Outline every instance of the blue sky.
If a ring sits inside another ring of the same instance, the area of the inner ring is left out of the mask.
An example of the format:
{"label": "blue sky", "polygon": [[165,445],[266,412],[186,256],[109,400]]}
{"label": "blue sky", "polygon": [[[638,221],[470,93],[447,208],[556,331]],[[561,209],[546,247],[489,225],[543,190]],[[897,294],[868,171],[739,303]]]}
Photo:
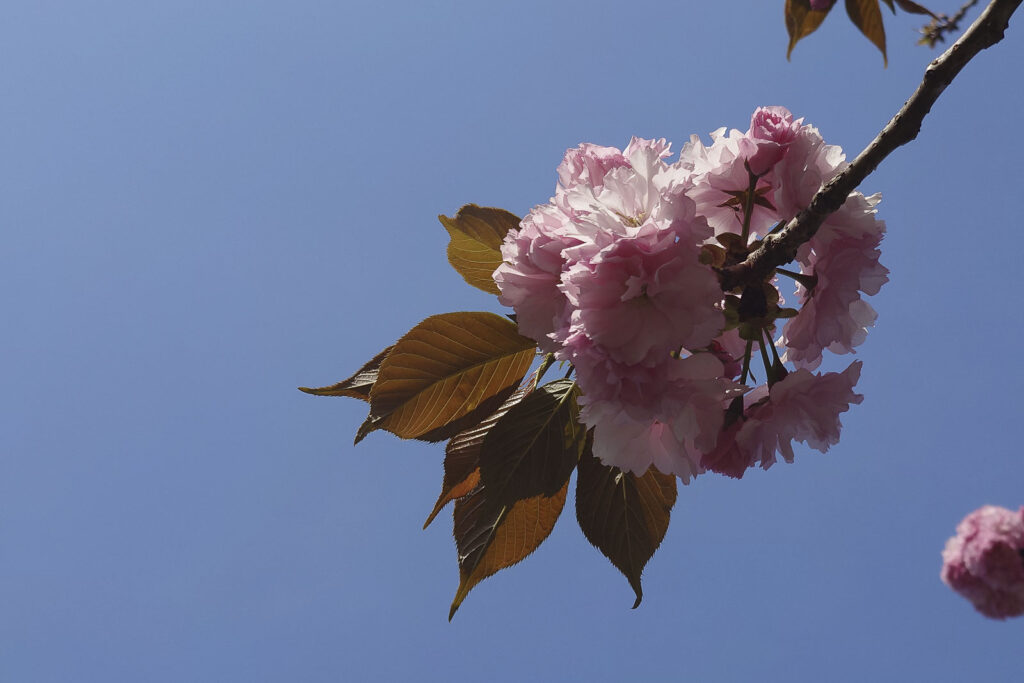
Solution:
{"label": "blue sky", "polygon": [[501,310],[493,298],[467,286],[445,262],[446,234],[435,218],[470,202],[524,212],[551,196],[563,150],[584,141],[621,147],[634,135],[684,141],[724,125],[745,128],[756,105],[784,104],[854,156],[908,96],[934,53],[913,45],[919,17],[889,19],[889,67],[838,11],[786,61],[782,3],[629,2],[47,2],[8,2],[0,30],[0,188],[3,387],[0,398],[0,679],[21,682],[114,681],[561,680],[1018,681],[1024,621],[989,622],[938,581],[941,548],[961,517],[981,504],[1024,505],[1024,466],[1019,441],[1021,364],[1014,349],[1024,330],[1018,288],[1022,139],[1024,19],[1017,18],[1003,43],[978,57],[943,95],[915,143],[896,152],[861,188],[882,193],[890,283],[872,301],[880,320],[861,349],[863,403],[845,415],[843,440],[826,455],[798,448],[796,462],[735,480],[708,475],[681,489],[668,536],[644,573],[645,602],[635,612],[629,584],[578,532],[570,503],[548,542],[524,563],[481,583],[447,623],[458,576],[448,514],[420,530],[440,488],[442,448],[377,433],[351,447],[365,404],[301,395],[294,387],[338,382],[428,314],[460,310]]}

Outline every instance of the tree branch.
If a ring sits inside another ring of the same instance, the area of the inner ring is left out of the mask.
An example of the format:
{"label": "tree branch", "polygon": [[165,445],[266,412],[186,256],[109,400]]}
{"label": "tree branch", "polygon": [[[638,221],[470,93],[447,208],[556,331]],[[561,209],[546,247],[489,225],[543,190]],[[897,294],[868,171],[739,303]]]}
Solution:
{"label": "tree branch", "polygon": [[723,290],[728,291],[740,286],[765,281],[775,268],[793,260],[800,246],[812,238],[826,218],[841,207],[849,195],[892,151],[916,138],[924,119],[937,99],[968,62],[981,51],[1001,41],[1011,16],[1023,0],[993,0],[957,42],[926,68],[921,84],[874,140],[864,149],[850,165],[823,186],[813,197],[809,206],[788,222],[782,231],[764,238],[760,246],[741,263],[722,269],[720,275]]}

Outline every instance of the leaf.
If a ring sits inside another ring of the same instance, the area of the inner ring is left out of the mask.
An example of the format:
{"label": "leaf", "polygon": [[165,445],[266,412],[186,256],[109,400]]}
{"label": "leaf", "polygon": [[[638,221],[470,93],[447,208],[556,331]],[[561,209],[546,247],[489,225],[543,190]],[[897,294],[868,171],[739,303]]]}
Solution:
{"label": "leaf", "polygon": [[854,24],[883,54],[884,63],[887,67],[886,42],[882,16],[878,0],[846,0],[846,9],[849,17]]}
{"label": "leaf", "polygon": [[500,570],[516,564],[532,553],[550,534],[564,506],[568,485],[567,481],[552,497],[539,496],[519,501],[511,506],[496,506],[487,498],[485,486],[479,486],[467,496],[456,501],[454,512],[454,532],[459,562],[460,583],[450,609],[449,622],[474,585]]}
{"label": "leaf", "polygon": [[500,407],[489,416],[474,426],[453,436],[446,447],[446,456],[444,462],[444,476],[441,493],[423,526],[424,530],[447,503],[470,493],[480,483],[479,454],[487,433],[510,408],[522,400],[524,396],[535,388],[537,372],[534,372],[530,379],[505,400]]}
{"label": "leaf", "polygon": [[[928,15],[935,19],[939,18],[930,10],[911,0],[895,0],[897,4],[903,11],[914,14],[921,14]],[[890,4],[891,7],[891,0],[887,0]]]}
{"label": "leaf", "polygon": [[299,390],[309,394],[323,396],[343,396],[355,398],[369,402],[370,391],[377,378],[379,367],[384,359],[395,346],[389,346],[374,357],[349,378],[331,386],[317,388],[299,387]]}
{"label": "leaf", "polygon": [[520,220],[516,215],[502,209],[468,204],[459,209],[455,217],[437,216],[451,237],[447,250],[449,262],[468,284],[493,294],[501,294],[491,275],[503,259],[499,248],[509,230],[518,228]]}
{"label": "leaf", "polygon": [[793,49],[798,41],[814,32],[821,24],[833,6],[823,10],[812,10],[808,0],[786,0],[785,11],[785,19],[789,40],[787,51],[787,60],[789,59]]}
{"label": "leaf", "polygon": [[652,466],[642,477],[604,464],[593,455],[590,438],[578,465],[576,501],[577,520],[586,538],[606,556],[626,577],[636,594],[635,609],[642,600],[641,576],[644,566],[659,546],[668,528],[671,510],[676,500],[676,481],[674,476],[663,474]]}
{"label": "leaf", "polygon": [[894,0],[883,0],[889,8],[894,15],[895,13],[895,9]]}
{"label": "leaf", "polygon": [[477,425],[491,414],[503,404],[505,400],[509,398],[519,385],[519,378],[513,384],[501,390],[492,396],[484,400],[474,409],[465,415],[428,432],[415,437],[415,439],[430,442],[436,442],[448,440],[458,434]]}
{"label": "leaf", "polygon": [[585,439],[585,429],[579,424],[576,400],[580,392],[573,380],[561,379],[544,385],[510,408],[487,433],[479,454],[480,476],[489,496],[498,505],[511,505],[517,501],[540,495],[551,496],[560,489],[576,465]]}
{"label": "leaf", "polygon": [[516,385],[528,370],[535,352],[535,342],[519,334],[515,324],[500,315],[483,312],[459,312],[432,316],[421,322],[400,339],[380,365],[377,379],[370,391],[370,413],[357,434],[356,442],[375,429],[385,429],[402,438],[417,438],[451,424],[475,410],[488,399]]}

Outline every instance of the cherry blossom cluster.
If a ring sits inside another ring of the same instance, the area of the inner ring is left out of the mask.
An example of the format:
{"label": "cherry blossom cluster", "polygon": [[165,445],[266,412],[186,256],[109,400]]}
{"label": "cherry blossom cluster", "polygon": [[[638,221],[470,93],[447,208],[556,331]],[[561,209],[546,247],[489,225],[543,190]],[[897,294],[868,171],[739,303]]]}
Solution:
{"label": "cherry blossom cluster", "polygon": [[1024,615],[1024,507],[1015,512],[1002,507],[984,506],[968,515],[957,527],[957,535],[949,539],[943,552],[942,581],[969,600],[982,615],[997,619]]}
{"label": "cherry blossom cluster", "polygon": [[879,197],[853,193],[797,254],[798,269],[776,271],[795,282],[798,308],[785,308],[776,277],[723,292],[719,270],[744,260],[762,238],[806,207],[817,190],[846,165],[841,149],[825,144],[817,130],[778,106],[756,109],[748,132],[716,130],[707,146],[694,135],[673,163],[668,142],[635,138],[623,149],[587,144],[568,150],[559,168],[555,197],[532,210],[502,244],[503,262],[493,274],[504,304],[514,308],[520,332],[538,341],[539,349],[573,365],[582,395],[580,420],[594,430],[594,453],[605,463],[642,475],[651,465],[686,481],[708,469],[739,478],[749,467],[793,460],[793,440],[824,452],[839,439],[839,415],[863,397],[853,392],[862,365],[855,361],[844,372],[815,373],[824,352],[850,353],[864,338],[877,315],[861,296],[878,292],[889,272],[877,261],[885,224],[875,216]]}

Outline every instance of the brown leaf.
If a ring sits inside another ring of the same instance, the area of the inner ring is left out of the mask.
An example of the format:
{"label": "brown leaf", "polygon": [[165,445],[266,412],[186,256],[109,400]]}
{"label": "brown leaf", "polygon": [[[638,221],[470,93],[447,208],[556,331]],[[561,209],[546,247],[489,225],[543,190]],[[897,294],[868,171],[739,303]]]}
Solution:
{"label": "brown leaf", "polygon": [[349,378],[331,386],[317,388],[299,387],[299,390],[309,394],[323,396],[342,396],[355,398],[369,402],[370,390],[377,378],[380,364],[395,346],[389,346],[368,362]]}
{"label": "brown leaf", "polygon": [[515,324],[501,316],[484,312],[460,312],[432,316],[420,323],[399,340],[380,366],[377,379],[370,392],[370,414],[358,431],[356,443],[372,430],[385,429],[402,438],[418,438],[451,424],[475,410],[490,398],[516,385],[528,370],[535,352],[535,342],[519,334]]}
{"label": "brown leaf", "polygon": [[831,8],[823,10],[811,10],[809,0],[786,0],[785,9],[785,19],[789,40],[787,51],[787,60],[789,59],[793,49],[799,40],[811,34],[819,27]]}
{"label": "brown leaf", "polygon": [[504,403],[518,387],[519,379],[516,382],[483,401],[473,410],[465,415],[428,432],[413,438],[429,442],[436,442],[448,440],[461,432],[474,427],[490,415]]}
{"label": "brown leaf", "polygon": [[578,465],[576,500],[577,520],[587,539],[596,547],[625,575],[636,595],[635,609],[642,600],[641,576],[644,566],[659,546],[667,531],[670,519],[670,512],[676,500],[676,480],[674,476],[663,474],[652,466],[642,477],[605,465],[592,454],[590,438]]}
{"label": "brown leaf", "polygon": [[480,476],[489,496],[496,505],[511,505],[517,501],[540,495],[550,496],[559,490],[576,465],[585,439],[585,430],[579,423],[576,399],[580,391],[573,380],[561,379],[544,385],[510,408],[487,434],[479,454]]}
{"label": "brown leaf", "polygon": [[897,4],[903,11],[914,14],[921,14],[928,15],[935,19],[939,18],[930,10],[911,0],[895,0]]}
{"label": "brown leaf", "polygon": [[518,228],[520,220],[516,215],[502,209],[468,204],[459,209],[455,217],[437,216],[451,237],[447,250],[449,262],[468,284],[490,293],[501,294],[491,275],[502,261],[500,246],[509,230]]}
{"label": "brown leaf", "polygon": [[883,20],[878,0],[846,0],[846,9],[849,17],[854,24],[883,54],[884,63],[887,67],[886,41]]}
{"label": "brown leaf", "polygon": [[422,528],[426,529],[446,503],[466,495],[480,483],[479,455],[487,433],[509,409],[535,388],[537,372],[534,372],[530,379],[505,400],[500,407],[489,416],[474,426],[453,436],[446,447],[446,456],[444,462],[444,476],[441,494]]}
{"label": "brown leaf", "polygon": [[472,588],[481,581],[500,570],[518,563],[534,551],[549,535],[564,506],[568,486],[568,481],[551,497],[539,496],[519,501],[512,506],[495,506],[486,498],[484,486],[479,486],[467,496],[456,501],[454,512],[454,532],[459,562],[460,582],[449,613],[449,621]]}

